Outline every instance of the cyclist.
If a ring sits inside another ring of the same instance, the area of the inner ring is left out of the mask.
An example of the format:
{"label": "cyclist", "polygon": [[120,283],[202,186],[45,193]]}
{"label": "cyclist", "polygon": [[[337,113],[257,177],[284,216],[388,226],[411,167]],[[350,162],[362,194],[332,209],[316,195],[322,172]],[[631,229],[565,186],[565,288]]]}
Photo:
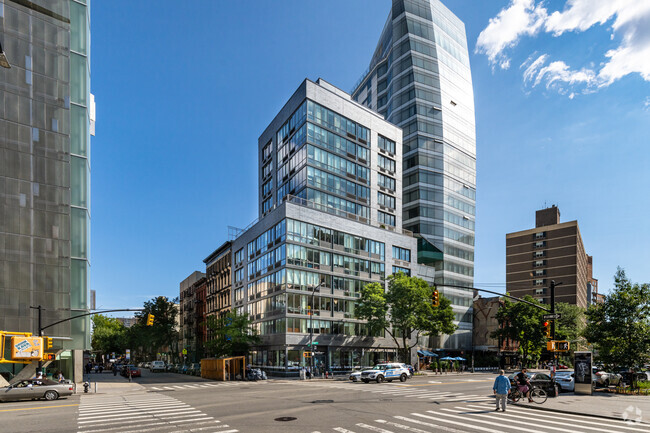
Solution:
{"label": "cyclist", "polygon": [[533,401],[530,396],[530,392],[531,388],[530,381],[526,373],[527,369],[524,367],[521,372],[517,374],[515,378],[517,385],[518,389],[521,393],[523,395],[528,398],[528,401],[531,402]]}

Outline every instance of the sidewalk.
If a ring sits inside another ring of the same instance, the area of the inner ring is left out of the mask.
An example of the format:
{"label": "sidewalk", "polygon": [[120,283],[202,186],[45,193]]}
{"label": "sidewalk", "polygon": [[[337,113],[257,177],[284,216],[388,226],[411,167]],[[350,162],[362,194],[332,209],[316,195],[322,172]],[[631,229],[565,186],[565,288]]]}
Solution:
{"label": "sidewalk", "polygon": [[[94,395],[96,390],[96,394],[123,394],[129,392],[145,391],[145,387],[135,382],[135,380],[129,383],[129,380],[119,375],[114,376],[112,372],[105,372],[103,373],[97,373],[85,374],[84,377],[90,384],[89,393],[84,395]],[[76,394],[84,394],[83,389],[83,382],[76,384]]]}
{"label": "sidewalk", "polygon": [[546,402],[542,404],[523,402],[516,403],[519,406],[539,410],[549,411],[588,416],[607,418],[619,420],[628,420],[646,423],[650,424],[650,397],[646,396],[637,396],[603,393],[595,393],[591,396],[587,395],[576,395],[572,393],[564,393],[554,398],[548,398]]}

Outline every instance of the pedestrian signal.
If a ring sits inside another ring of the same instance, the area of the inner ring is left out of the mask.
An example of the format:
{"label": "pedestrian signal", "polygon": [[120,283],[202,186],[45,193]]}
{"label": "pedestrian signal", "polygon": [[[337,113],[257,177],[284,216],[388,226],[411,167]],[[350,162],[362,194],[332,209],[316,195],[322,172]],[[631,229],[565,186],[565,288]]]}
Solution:
{"label": "pedestrian signal", "polygon": [[154,322],[154,315],[150,314],[149,313],[147,317],[147,321],[146,325],[148,326],[152,326]]}

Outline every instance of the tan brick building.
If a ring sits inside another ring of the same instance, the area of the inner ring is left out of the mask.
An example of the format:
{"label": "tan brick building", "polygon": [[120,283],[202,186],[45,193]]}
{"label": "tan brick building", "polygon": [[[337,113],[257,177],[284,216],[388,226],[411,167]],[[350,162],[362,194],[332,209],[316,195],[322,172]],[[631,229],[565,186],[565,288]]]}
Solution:
{"label": "tan brick building", "polygon": [[564,302],[586,308],[588,301],[588,282],[594,282],[589,269],[592,258],[586,255],[577,220],[560,224],[560,210],[555,206],[537,211],[535,228],[507,234],[506,239],[506,289],[512,296],[519,297],[530,295],[544,303],[550,304],[550,284],[553,279],[556,283],[555,298],[557,302]]}

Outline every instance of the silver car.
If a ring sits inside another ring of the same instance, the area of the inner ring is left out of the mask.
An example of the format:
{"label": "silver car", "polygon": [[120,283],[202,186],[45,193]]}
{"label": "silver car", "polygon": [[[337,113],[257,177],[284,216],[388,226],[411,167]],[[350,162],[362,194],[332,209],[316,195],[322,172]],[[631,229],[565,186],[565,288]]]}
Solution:
{"label": "silver car", "polygon": [[61,383],[44,379],[31,379],[20,381],[15,384],[0,388],[0,401],[5,401],[29,399],[38,399],[55,400],[62,396],[70,396],[74,393],[73,385],[68,383]]}

